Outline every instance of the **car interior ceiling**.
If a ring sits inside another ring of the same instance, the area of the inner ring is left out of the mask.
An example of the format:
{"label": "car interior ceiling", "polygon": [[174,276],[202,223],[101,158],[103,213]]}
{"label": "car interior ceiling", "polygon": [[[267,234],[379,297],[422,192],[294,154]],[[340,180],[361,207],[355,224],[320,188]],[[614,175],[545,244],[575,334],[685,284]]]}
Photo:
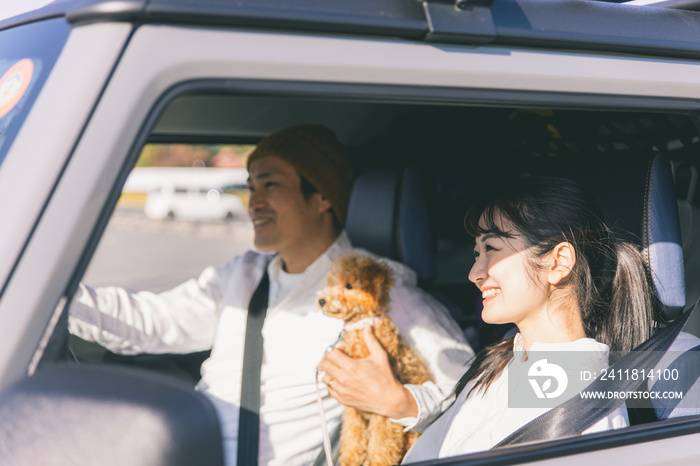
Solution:
{"label": "car interior ceiling", "polygon": [[[693,119],[688,114],[584,109],[556,109],[497,106],[384,102],[341,99],[226,95],[184,95],[170,103],[156,123],[150,138],[161,142],[224,143],[253,142],[278,129],[300,123],[321,123],[333,129],[348,149],[358,173],[401,167],[416,167],[425,198],[435,255],[435,277],[423,286],[445,298],[453,314],[465,331],[478,332],[473,340],[480,347],[500,339],[510,327],[487,325],[480,321],[476,289],[466,278],[472,259],[472,244],[463,227],[464,214],[477,197],[491,190],[498,190],[519,177],[529,174],[570,176],[581,171],[603,171],[611,167],[624,167],[629,161],[655,153],[663,153],[672,163],[683,237],[687,303],[693,303],[700,295],[700,233],[700,191],[697,187],[700,141]],[[182,365],[195,380],[202,355],[178,357],[176,363]],[[118,361],[158,369],[160,358],[111,358]],[[696,315],[685,331],[700,336],[700,316]]]}

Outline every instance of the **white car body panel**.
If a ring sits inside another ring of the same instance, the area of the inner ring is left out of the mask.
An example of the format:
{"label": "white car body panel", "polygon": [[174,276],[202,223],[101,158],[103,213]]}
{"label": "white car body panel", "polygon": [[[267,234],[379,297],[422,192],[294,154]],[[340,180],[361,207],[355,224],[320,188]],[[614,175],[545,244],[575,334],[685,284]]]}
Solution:
{"label": "white car body panel", "polygon": [[[33,228],[73,148],[132,29],[130,24],[95,24],[78,28],[71,32],[64,49],[0,169],[0,198],[8,201],[0,204],[0,217],[9,228],[0,228],[0,283],[4,284]],[[62,252],[65,239],[61,231],[69,235],[73,232],[70,216],[81,214],[76,208],[65,211],[47,209],[46,213],[58,218],[50,224],[54,232],[40,241],[43,249],[49,249],[44,261],[40,256],[24,255],[16,271],[18,282],[8,284],[0,302],[0,328],[14,329],[0,338],[0,382],[2,386],[25,375],[28,363],[65,283],[62,279],[70,272],[60,268],[60,261],[55,260],[54,255]],[[34,279],[27,282],[21,278],[21,270],[29,270]],[[13,199],[21,199],[22,203],[8,202]],[[32,157],[32,163],[27,163],[27,157]]]}

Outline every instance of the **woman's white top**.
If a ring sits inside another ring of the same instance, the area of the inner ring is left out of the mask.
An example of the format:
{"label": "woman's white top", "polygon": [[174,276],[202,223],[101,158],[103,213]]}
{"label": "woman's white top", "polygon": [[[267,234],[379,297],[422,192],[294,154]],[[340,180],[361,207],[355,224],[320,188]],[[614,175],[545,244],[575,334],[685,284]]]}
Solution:
{"label": "woman's white top", "polygon": [[[519,352],[525,349],[522,336],[517,334],[514,341],[514,350],[516,355],[501,375],[491,385],[486,393],[477,391],[466,397],[476,381],[470,382],[460,394],[453,405],[424,432],[404,458],[403,464],[438,458],[455,456],[490,449],[522,426],[551,409],[551,407],[537,408],[517,408],[509,407],[509,373],[524,373],[517,370],[519,365],[526,364]],[[583,352],[584,357],[577,357],[575,370],[587,371],[595,373],[608,366],[609,347],[588,337],[573,342],[557,343],[534,343],[529,351],[570,351]],[[630,425],[624,404],[611,414],[584,431],[584,433],[598,432]],[[526,379],[518,382],[519,390],[531,390],[531,384]],[[581,382],[579,390],[585,388],[588,382]]]}

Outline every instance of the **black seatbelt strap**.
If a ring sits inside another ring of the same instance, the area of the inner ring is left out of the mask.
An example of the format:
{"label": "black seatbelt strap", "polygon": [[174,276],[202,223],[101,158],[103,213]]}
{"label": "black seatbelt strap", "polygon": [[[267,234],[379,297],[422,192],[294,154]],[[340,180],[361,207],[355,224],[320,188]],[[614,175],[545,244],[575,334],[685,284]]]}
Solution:
{"label": "black seatbelt strap", "polygon": [[259,434],[260,424],[259,420],[260,398],[260,374],[263,356],[263,347],[262,328],[267,311],[269,296],[269,279],[266,262],[263,275],[249,303],[246,327],[242,376],[241,399],[238,435],[237,460],[237,466],[257,466],[259,450]]}
{"label": "black seatbelt strap", "polygon": [[[587,429],[616,410],[625,400],[609,398],[595,400],[595,407],[591,407],[592,401],[580,395],[574,397],[531,421],[497,444],[494,448],[530,442],[580,435]],[[635,369],[649,371],[654,369],[678,335],[693,311],[698,306],[698,302],[678,319],[663,329],[655,332],[653,336],[610,366],[610,371],[622,371]],[[640,380],[623,379],[611,380],[598,378],[581,392],[634,391],[640,386]]]}

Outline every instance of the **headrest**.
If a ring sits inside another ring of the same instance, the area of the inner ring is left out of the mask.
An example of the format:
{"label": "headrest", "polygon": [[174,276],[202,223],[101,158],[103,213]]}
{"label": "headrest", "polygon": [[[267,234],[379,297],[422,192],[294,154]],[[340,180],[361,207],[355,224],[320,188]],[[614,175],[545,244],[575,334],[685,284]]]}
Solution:
{"label": "headrest", "polygon": [[216,412],[210,401],[187,384],[176,379],[144,370],[121,366],[60,363],[38,371],[35,375],[14,383],[0,393],[0,465],[42,465],[85,464],[145,466],[164,464],[175,466],[202,465],[220,466],[224,464],[220,425]]}
{"label": "headrest", "polygon": [[435,275],[433,244],[427,208],[420,183],[419,174],[415,168],[409,167],[404,169],[371,171],[360,174],[355,181],[348,208],[345,228],[350,239],[355,247],[363,248],[382,256],[402,262],[415,271],[420,281],[432,280]]}
{"label": "headrest", "polygon": [[652,279],[653,290],[661,305],[661,311],[667,319],[675,319],[685,306],[685,283],[680,224],[672,174],[669,161],[659,153],[648,156],[629,157],[587,170],[580,170],[576,176],[597,200],[605,220],[615,233],[618,238],[641,246],[644,257]]}

